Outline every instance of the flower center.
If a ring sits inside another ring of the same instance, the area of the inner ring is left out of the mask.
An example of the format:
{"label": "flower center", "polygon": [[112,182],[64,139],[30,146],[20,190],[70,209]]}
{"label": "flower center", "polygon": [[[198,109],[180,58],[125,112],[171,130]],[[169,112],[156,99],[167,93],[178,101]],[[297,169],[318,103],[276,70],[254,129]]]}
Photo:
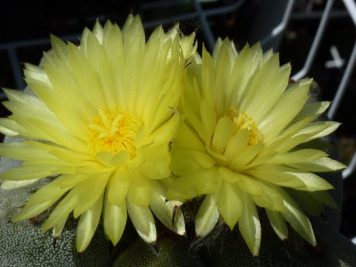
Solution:
{"label": "flower center", "polygon": [[237,117],[235,111],[231,110],[227,111],[227,116],[229,116],[233,122],[233,123],[235,127],[235,132],[245,129],[249,131],[249,136],[247,144],[248,147],[259,143],[262,141],[262,137],[258,128],[256,124],[252,118],[248,115],[247,114],[242,112],[238,114],[238,116]]}
{"label": "flower center", "polygon": [[97,116],[89,126],[89,145],[91,150],[94,154],[105,151],[114,153],[115,154],[121,151],[128,151],[131,158],[136,157],[136,151],[135,140],[138,130],[141,125],[141,120],[134,115],[127,111],[116,111],[104,109],[99,111],[99,116]]}

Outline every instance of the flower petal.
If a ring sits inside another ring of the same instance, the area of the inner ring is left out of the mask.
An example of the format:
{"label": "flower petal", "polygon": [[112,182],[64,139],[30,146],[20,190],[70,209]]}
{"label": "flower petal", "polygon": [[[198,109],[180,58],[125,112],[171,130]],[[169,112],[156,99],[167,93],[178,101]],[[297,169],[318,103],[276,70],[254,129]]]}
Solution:
{"label": "flower petal", "polygon": [[32,184],[37,182],[40,179],[32,179],[30,180],[16,181],[6,180],[2,182],[1,183],[1,189],[6,190],[16,189],[18,188],[25,187]]}
{"label": "flower petal", "polygon": [[121,206],[122,204],[125,200],[126,196],[130,183],[130,179],[128,171],[123,169],[119,169],[111,176],[107,186],[107,194],[106,192],[107,199],[106,201],[110,203],[112,205]]}
{"label": "flower petal", "polygon": [[103,201],[103,194],[102,194],[93,206],[89,209],[82,215],[81,216],[77,227],[76,238],[76,248],[78,252],[82,252],[86,249],[90,242],[94,234],[99,223],[102,209]]}
{"label": "flower petal", "polygon": [[259,218],[256,207],[249,195],[245,193],[242,193],[242,197],[243,207],[242,213],[238,223],[241,234],[247,245],[249,249],[254,256],[258,255],[261,241],[261,227]]}
{"label": "flower petal", "polygon": [[196,234],[198,237],[202,237],[210,233],[217,223],[219,219],[219,210],[216,203],[215,199],[211,193],[204,198],[204,200],[201,205],[195,218],[195,230]]}
{"label": "flower petal", "polygon": [[91,177],[73,188],[72,191],[76,196],[78,200],[77,204],[74,208],[73,214],[74,218],[77,218],[96,203],[99,198],[103,193],[107,184],[110,174],[106,173],[101,174],[94,175],[96,177]]}
{"label": "flower petal", "polygon": [[31,147],[30,145],[20,142],[13,142],[9,143],[1,143],[0,146],[0,150],[1,156],[13,159],[22,160],[27,160],[31,161],[38,160],[44,160],[55,159],[57,158],[52,155],[51,155],[45,151]]}
{"label": "flower petal", "polygon": [[287,135],[283,140],[279,140],[279,146],[275,150],[279,152],[285,152],[295,147],[300,144],[305,143],[309,141],[323,137],[335,131],[341,124],[336,122],[330,121],[319,121],[317,122],[311,123],[306,127],[301,129],[293,135]]}
{"label": "flower petal", "polygon": [[171,172],[169,168],[170,161],[170,157],[168,152],[167,141],[166,145],[155,147],[147,148],[143,150],[144,162],[139,167],[140,172],[147,177],[151,179],[162,179],[170,176]]}
{"label": "flower petal", "polygon": [[232,230],[241,216],[242,212],[244,208],[241,198],[241,192],[236,185],[231,185],[227,183],[221,183],[220,188],[216,196],[216,200],[217,204],[220,214],[228,226]]}
{"label": "flower petal", "polygon": [[201,152],[192,150],[184,149],[177,150],[173,150],[172,155],[172,159],[171,168],[174,174],[179,175],[185,175],[193,172],[197,172],[202,169],[211,168],[215,165],[215,161],[206,153]]}
{"label": "flower petal", "polygon": [[259,124],[259,128],[262,132],[265,139],[263,140],[267,143],[273,140],[288,123],[298,114],[304,105],[308,98],[309,89],[311,81],[309,80],[305,80],[298,83],[291,88],[286,91],[286,92],[275,106],[262,122]]}
{"label": "flower petal", "polygon": [[181,203],[176,201],[169,201],[157,192],[153,192],[151,200],[150,205],[151,210],[160,221],[169,229],[180,235],[185,235],[185,224],[183,214],[180,208]]}
{"label": "flower petal", "polygon": [[156,241],[157,236],[156,232],[156,228],[154,220],[152,213],[148,207],[144,207],[133,204],[129,202],[127,202],[127,207],[129,216],[136,230],[140,236],[144,241],[148,243],[152,243]]}
{"label": "flower petal", "polygon": [[285,194],[284,195],[284,202],[285,208],[286,208],[284,212],[282,212],[283,217],[289,222],[293,229],[297,232],[308,242],[315,247],[316,243],[316,242],[313,230],[309,220],[308,219],[293,200]]}
{"label": "flower petal", "polygon": [[263,194],[256,195],[252,195],[252,197],[255,203],[259,206],[268,209],[276,211],[282,211],[284,208],[283,201],[283,197],[279,192],[278,187],[275,186],[271,184],[261,182],[260,185],[263,189]]}
{"label": "flower petal", "polygon": [[251,79],[247,87],[245,96],[241,106],[241,110],[252,116],[258,124],[269,112],[272,107],[274,107],[282,95],[289,81],[289,77],[291,69],[290,65],[284,65],[283,67],[279,67],[279,61],[278,54],[275,54],[269,59],[259,68]]}
{"label": "flower petal", "polygon": [[131,170],[129,172],[130,180],[130,184],[129,189],[127,193],[127,198],[130,203],[144,207],[148,207],[149,204],[151,200],[152,194],[152,187],[150,181],[145,177],[137,171]]}
{"label": "flower petal", "polygon": [[58,224],[61,224],[62,220],[62,218],[67,218],[69,214],[73,209],[77,202],[77,199],[75,195],[71,191],[63,198],[56,207],[51,213],[47,220],[44,223],[41,228],[42,232],[45,232],[50,229],[54,227]]}
{"label": "flower petal", "polygon": [[288,228],[282,215],[278,212],[267,209],[266,208],[266,212],[271,225],[273,229],[278,236],[281,240],[284,240],[288,238]]}
{"label": "flower petal", "polygon": [[218,127],[217,124],[216,114],[215,114],[213,106],[205,100],[203,99],[200,104],[200,114],[202,121],[203,124],[208,135],[210,136],[214,133],[214,129],[217,130],[215,128]]}
{"label": "flower petal", "polygon": [[289,165],[297,169],[298,169],[310,172],[327,172],[340,170],[345,168],[347,167],[343,164],[337,161],[331,159],[327,157],[323,157],[323,158],[302,162],[291,164],[287,164]]}
{"label": "flower petal", "polygon": [[205,147],[202,141],[196,133],[192,130],[184,123],[179,126],[177,130],[176,136],[174,140],[174,145],[176,145],[183,148],[186,148],[198,151],[205,151]]}
{"label": "flower petal", "polygon": [[233,67],[232,73],[235,74],[230,78],[233,79],[231,83],[234,87],[230,101],[232,102],[232,106],[240,106],[243,99],[243,97],[246,93],[246,89],[251,78],[253,76],[262,60],[263,56],[263,51],[262,53],[261,45],[258,43],[251,47],[247,44],[240,52],[238,56],[235,60]]}
{"label": "flower petal", "polygon": [[324,152],[320,150],[312,149],[301,149],[293,152],[290,152],[278,154],[274,157],[268,160],[268,163],[281,164],[292,164],[296,163],[307,162],[325,157],[327,154]]}
{"label": "flower petal", "polygon": [[104,215],[103,222],[105,234],[108,236],[114,246],[119,242],[124,231],[127,219],[126,203],[122,201],[120,205],[111,204],[108,200],[107,198],[106,198],[104,206]]}
{"label": "flower petal", "polygon": [[289,187],[300,190],[311,191],[315,191],[332,189],[334,187],[325,180],[316,175],[312,173],[302,172],[298,170],[285,167],[268,165],[264,165],[263,167],[257,167],[249,171],[249,174],[257,178],[267,182],[282,186]]}
{"label": "flower petal", "polygon": [[220,153],[224,153],[226,147],[233,132],[234,125],[229,117],[221,117],[223,118],[219,119],[216,125],[212,141],[211,146],[214,152]]}
{"label": "flower petal", "polygon": [[212,168],[210,169],[204,170],[184,176],[179,177],[170,184],[167,194],[168,198],[174,200],[184,201],[195,197],[203,194],[207,194],[211,193],[215,191],[218,184],[218,172],[216,168]]}
{"label": "flower petal", "polygon": [[30,180],[40,178],[44,178],[51,175],[56,174],[58,170],[58,168],[53,166],[22,166],[24,167],[19,167],[8,170],[0,174],[0,179],[9,180]]}
{"label": "flower petal", "polygon": [[240,130],[233,136],[228,140],[228,143],[225,151],[224,154],[228,159],[234,159],[238,157],[245,149],[248,141],[249,136],[249,132],[246,130]]}

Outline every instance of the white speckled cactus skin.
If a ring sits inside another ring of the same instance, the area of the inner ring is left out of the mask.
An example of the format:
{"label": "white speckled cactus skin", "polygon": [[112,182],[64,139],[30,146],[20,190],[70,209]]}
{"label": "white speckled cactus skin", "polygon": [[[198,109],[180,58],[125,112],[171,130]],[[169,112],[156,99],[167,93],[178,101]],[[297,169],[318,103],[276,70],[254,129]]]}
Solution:
{"label": "white speckled cactus skin", "polygon": [[[40,225],[35,221],[24,221],[16,223],[11,223],[11,216],[24,204],[30,193],[38,188],[40,184],[36,184],[25,187],[9,190],[0,189],[0,266],[5,267],[52,266],[64,266],[68,267],[77,266],[107,266],[111,259],[110,255],[111,247],[110,243],[104,238],[103,234],[99,232],[86,252],[81,254],[76,253],[74,248],[75,236],[75,227],[74,223],[68,223],[59,238],[54,239],[49,231],[43,235],[40,231]],[[0,165],[2,170],[16,164],[16,162],[8,160],[2,158]]]}
{"label": "white speckled cactus skin", "polygon": [[11,215],[16,211],[16,207],[22,206],[27,197],[29,191],[35,189],[35,185],[28,188],[22,188],[7,191],[0,189],[0,266],[75,266],[73,255],[73,243],[75,231],[67,228],[63,233],[60,239],[55,241],[50,233],[44,235],[40,233],[40,228],[29,221],[14,223],[11,222]]}

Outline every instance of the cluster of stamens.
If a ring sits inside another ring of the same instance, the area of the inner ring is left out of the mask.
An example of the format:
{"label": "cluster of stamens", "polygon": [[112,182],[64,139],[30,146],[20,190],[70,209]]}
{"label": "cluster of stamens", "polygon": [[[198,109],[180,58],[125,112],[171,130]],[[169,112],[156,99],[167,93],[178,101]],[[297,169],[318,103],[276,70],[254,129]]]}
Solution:
{"label": "cluster of stamens", "polygon": [[232,110],[230,110],[225,114],[229,117],[230,117],[233,122],[235,127],[234,131],[237,132],[237,131],[246,129],[248,131],[249,135],[248,141],[247,143],[247,147],[257,144],[261,141],[262,137],[258,128],[254,120],[250,116],[243,112],[238,113],[236,117],[236,112]]}
{"label": "cluster of stamens", "polygon": [[95,154],[99,152],[106,151],[115,154],[125,150],[129,152],[131,158],[135,157],[136,153],[136,146],[135,141],[138,130],[142,122],[134,115],[129,112],[125,111],[99,110],[99,114],[88,127],[89,137],[89,144],[91,151]]}

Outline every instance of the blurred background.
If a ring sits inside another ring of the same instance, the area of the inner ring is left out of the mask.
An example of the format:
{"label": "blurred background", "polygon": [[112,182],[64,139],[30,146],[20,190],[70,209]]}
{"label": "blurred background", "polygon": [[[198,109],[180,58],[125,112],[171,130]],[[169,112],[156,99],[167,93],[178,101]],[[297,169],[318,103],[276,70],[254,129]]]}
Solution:
{"label": "blurred background", "polygon": [[[42,52],[50,49],[49,38],[50,33],[58,36],[64,40],[78,42],[80,34],[84,27],[92,28],[96,20],[104,22],[108,19],[122,25],[129,13],[140,14],[148,33],[161,23],[168,28],[179,22],[182,31],[188,34],[194,31],[210,51],[218,37],[229,37],[235,41],[237,49],[241,49],[247,41],[251,44],[259,41],[265,50],[272,49],[279,52],[282,63],[291,62],[293,69],[292,79],[297,80],[307,76],[313,77],[317,83],[315,90],[319,98],[323,100],[334,101],[326,116],[330,119],[340,121],[342,125],[332,139],[336,154],[342,162],[349,166],[342,174],[343,182],[342,218],[340,226],[341,232],[356,243],[356,156],[356,107],[354,106],[356,98],[356,72],[354,68],[356,61],[356,5],[354,0],[186,0],[133,0],[129,1],[111,0],[96,0],[26,1],[13,0],[0,2],[0,86],[6,88],[24,89],[23,72],[23,63],[28,62],[38,64],[42,56]],[[7,112],[1,105],[0,116],[6,116]],[[5,100],[4,94],[0,91],[0,101]]]}

